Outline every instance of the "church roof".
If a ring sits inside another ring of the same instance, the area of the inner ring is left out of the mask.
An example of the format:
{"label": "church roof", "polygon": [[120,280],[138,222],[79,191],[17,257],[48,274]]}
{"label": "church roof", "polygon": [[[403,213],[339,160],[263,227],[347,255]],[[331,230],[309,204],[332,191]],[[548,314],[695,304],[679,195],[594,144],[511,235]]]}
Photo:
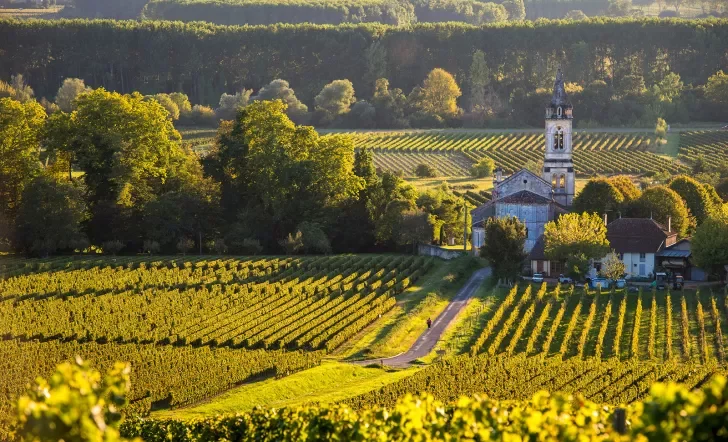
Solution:
{"label": "church roof", "polygon": [[563,74],[560,68],[557,71],[551,103],[551,107],[564,106],[568,106],[568,98],[566,92],[563,78]]}
{"label": "church roof", "polygon": [[497,200],[495,201],[500,203],[515,204],[548,204],[553,202],[552,200],[539,195],[527,190],[522,190]]}
{"label": "church roof", "polygon": [[519,178],[523,175],[529,175],[533,179],[539,180],[541,181],[550,187],[552,183],[550,183],[534,173],[527,169],[521,169],[503,180],[502,182],[498,183],[498,187],[514,179]]}

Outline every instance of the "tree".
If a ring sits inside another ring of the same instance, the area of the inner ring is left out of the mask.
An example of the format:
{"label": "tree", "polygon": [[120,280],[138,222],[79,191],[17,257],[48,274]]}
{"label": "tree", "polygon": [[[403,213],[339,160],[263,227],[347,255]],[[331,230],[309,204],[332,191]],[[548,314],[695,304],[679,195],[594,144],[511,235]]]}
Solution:
{"label": "tree", "polygon": [[176,104],[179,110],[181,116],[184,116],[192,111],[192,106],[187,95],[183,93],[179,92],[169,94],[169,98]]}
{"label": "tree", "polygon": [[716,209],[710,195],[703,184],[698,182],[692,178],[684,175],[681,175],[674,178],[670,181],[668,187],[676,192],[682,199],[685,203],[691,215],[695,217],[696,222],[698,225],[705,221]]}
{"label": "tree", "polygon": [[432,177],[436,177],[438,174],[437,170],[433,167],[427,164],[422,163],[416,166],[414,173],[418,177],[423,178]]}
{"label": "tree", "polygon": [[612,250],[601,262],[601,272],[603,276],[609,279],[616,280],[622,277],[625,273],[625,265],[616,253]]}
{"label": "tree", "polygon": [[658,101],[670,103],[681,95],[684,86],[679,74],[670,72],[666,75],[660,81],[653,85],[651,92],[652,94]]}
{"label": "tree", "polygon": [[630,177],[623,175],[608,177],[608,181],[618,190],[621,195],[623,199],[623,204],[626,205],[634,201],[640,197],[641,193],[640,189],[636,186]]}
{"label": "tree", "polygon": [[484,243],[480,250],[480,256],[488,260],[492,268],[494,277],[507,282],[515,281],[523,269],[527,256],[525,251],[526,227],[517,217],[507,217],[505,218],[490,218],[485,225]]}
{"label": "tree", "polygon": [[479,5],[479,8],[476,14],[475,23],[480,25],[490,23],[496,23],[506,21],[509,17],[508,12],[503,4],[499,4],[492,2],[484,2]]}
{"label": "tree", "polygon": [[722,70],[709,77],[705,86],[705,97],[709,100],[715,103],[724,105],[728,104],[728,74],[725,74]]}
{"label": "tree", "polygon": [[411,244],[413,248],[413,254],[417,253],[417,245],[422,242],[427,243],[431,242],[433,229],[431,223],[431,216],[421,210],[411,210],[402,213],[400,221],[397,227],[397,243],[401,245]]}
{"label": "tree", "polygon": [[24,103],[8,98],[1,98],[0,103],[0,224],[4,222],[11,223],[20,201],[22,193],[25,187],[40,171],[39,163],[40,141],[42,131],[46,118],[46,114],[42,107],[35,101],[29,101]]}
{"label": "tree", "polygon": [[486,90],[490,82],[490,73],[485,60],[485,55],[483,51],[478,49],[473,55],[470,67],[470,104],[472,112],[485,112],[486,104]]}
{"label": "tree", "polygon": [[686,206],[679,194],[673,190],[665,186],[654,186],[645,190],[642,195],[633,206],[633,215],[639,217],[652,218],[666,226],[670,218],[672,231],[677,232],[680,237],[684,237],[688,232],[691,222]]}
{"label": "tree", "polygon": [[606,236],[607,229],[601,217],[595,213],[571,213],[560,216],[557,220],[548,222],[545,226],[544,236],[545,246],[545,254],[550,260],[565,261],[570,257],[577,257],[582,255],[587,259],[599,259],[609,252],[609,242]]}
{"label": "tree", "polygon": [[142,241],[137,230],[141,225],[135,218],[143,206],[157,196],[174,189],[173,184],[178,183],[185,174],[190,159],[179,146],[180,135],[174,128],[166,110],[154,100],[145,100],[140,94],[124,95],[97,89],[76,98],[77,108],[69,118],[58,116],[60,129],[47,132],[45,142],[50,146],[72,156],[77,167],[84,172],[82,179],[86,185],[88,202],[91,218],[87,224],[88,234],[92,242],[98,244],[111,239],[124,240],[121,242]]}
{"label": "tree", "polygon": [[725,266],[728,265],[728,216],[725,211],[720,211],[707,219],[705,222],[698,226],[691,240],[691,252],[694,265],[720,277],[722,282],[725,277]]}
{"label": "tree", "polygon": [[407,98],[400,88],[390,89],[388,80],[385,78],[379,78],[376,82],[373,96],[371,102],[376,111],[376,127],[381,128],[390,128],[403,127],[406,123],[404,116],[404,110],[407,102]]}
{"label": "tree", "polygon": [[347,122],[345,127],[350,128],[357,128],[370,129],[376,127],[376,110],[374,106],[365,100],[359,100],[353,105],[346,118]]}
{"label": "tree", "polygon": [[195,244],[193,240],[188,238],[181,238],[177,243],[176,247],[179,252],[183,254],[183,256],[185,256],[187,252],[188,252],[194,248]]}
{"label": "tree", "polygon": [[23,103],[33,100],[34,92],[30,86],[26,84],[23,75],[19,74],[11,76],[11,80],[10,84],[0,82],[0,98],[6,98],[4,97],[12,98]]}
{"label": "tree", "polygon": [[461,91],[454,78],[451,74],[441,68],[437,68],[430,71],[423,83],[421,99],[419,103],[420,109],[429,114],[438,116],[444,118],[451,117],[457,114],[458,110],[457,103],[457,98],[462,95]]}
{"label": "tree", "polygon": [[21,202],[16,219],[16,248],[24,253],[41,257],[45,257],[60,249],[74,248],[84,239],[81,230],[81,223],[85,220],[87,215],[82,189],[69,182],[60,181],[51,176],[41,175],[33,180],[23,191]]}
{"label": "tree", "polygon": [[508,19],[512,21],[524,20],[526,16],[526,12],[524,2],[523,0],[507,0],[502,3],[502,5],[506,10],[508,14]]}
{"label": "tree", "polygon": [[576,212],[583,212],[594,213],[601,215],[618,210],[624,201],[624,198],[617,188],[609,180],[602,178],[598,178],[590,180],[573,200],[573,210]]}
{"label": "tree", "polygon": [[609,0],[608,13],[609,15],[617,17],[624,17],[629,15],[632,7],[632,0]]}
{"label": "tree", "polygon": [[662,118],[658,118],[656,123],[655,130],[655,134],[656,140],[660,141],[662,140],[666,140],[667,134],[667,125],[666,121]]}
{"label": "tree", "polygon": [[239,109],[245,107],[249,102],[253,91],[245,88],[242,92],[237,92],[233,95],[231,95],[224,93],[220,96],[219,106],[215,111],[217,118],[223,120],[234,120]]}
{"label": "tree", "polygon": [[473,165],[471,169],[471,174],[473,177],[480,178],[488,177],[492,175],[495,168],[495,163],[490,157],[484,157]]}
{"label": "tree", "polygon": [[272,81],[267,85],[261,88],[258,92],[252,99],[253,101],[268,100],[281,100],[287,105],[286,112],[290,119],[297,123],[301,123],[305,121],[307,117],[308,110],[307,106],[300,101],[295,95],[294,90],[290,87],[288,81],[277,79]]}
{"label": "tree", "polygon": [[331,252],[331,244],[326,234],[319,224],[305,221],[298,225],[296,230],[302,234],[302,248],[306,254],[316,253],[321,254],[327,254]]}
{"label": "tree", "polygon": [[58,89],[55,100],[56,103],[63,112],[71,112],[76,108],[74,103],[76,98],[83,93],[90,91],[91,89],[87,87],[82,79],[72,78],[66,78],[63,82],[62,86]]}
{"label": "tree", "polygon": [[120,410],[127,403],[126,396],[129,390],[130,369],[127,364],[116,363],[103,378],[79,358],[73,363],[60,364],[48,380],[38,378],[35,385],[17,401],[18,419],[18,433],[23,441],[66,441],[89,442],[96,441],[113,442],[126,440],[119,437],[119,427],[122,417]]}
{"label": "tree", "polygon": [[246,231],[241,231],[239,237],[258,238],[267,249],[273,249],[278,239],[292,232],[303,221],[316,222],[326,229],[337,215],[334,209],[349,199],[356,197],[363,185],[362,180],[353,173],[354,149],[352,138],[345,135],[320,136],[312,127],[296,126],[286,114],[286,106],[281,100],[271,101],[255,101],[244,108],[234,122],[221,126],[218,145],[205,159],[205,171],[221,184],[222,204],[225,217],[230,221],[238,222]]}
{"label": "tree", "polygon": [[353,85],[350,80],[336,80],[324,86],[320,93],[314,99],[316,111],[319,115],[317,120],[323,124],[330,124],[336,118],[349,112],[350,108],[356,101]]}
{"label": "tree", "polygon": [[279,241],[280,246],[284,249],[287,255],[292,255],[298,253],[303,247],[303,236],[301,231],[297,231],[295,235],[289,233],[288,236]]}
{"label": "tree", "polygon": [[568,11],[564,18],[568,20],[578,21],[588,19],[588,17],[583,11],[579,10],[571,10],[569,11]]}

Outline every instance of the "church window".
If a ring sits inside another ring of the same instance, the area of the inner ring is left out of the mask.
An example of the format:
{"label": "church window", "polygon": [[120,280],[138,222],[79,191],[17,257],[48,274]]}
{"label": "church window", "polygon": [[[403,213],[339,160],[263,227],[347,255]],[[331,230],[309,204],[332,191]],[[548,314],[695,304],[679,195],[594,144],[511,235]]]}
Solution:
{"label": "church window", "polygon": [[557,108],[557,116],[560,117],[562,116],[562,107],[560,106],[558,107]]}
{"label": "church window", "polygon": [[565,187],[565,175],[563,174],[560,175],[560,180],[559,187],[562,189],[566,188]]}
{"label": "church window", "polygon": [[557,150],[563,150],[564,148],[564,135],[563,131],[561,127],[557,127],[555,132],[554,135],[554,149]]}
{"label": "church window", "polygon": [[558,178],[556,174],[553,174],[552,177],[552,187],[557,187],[558,182]]}

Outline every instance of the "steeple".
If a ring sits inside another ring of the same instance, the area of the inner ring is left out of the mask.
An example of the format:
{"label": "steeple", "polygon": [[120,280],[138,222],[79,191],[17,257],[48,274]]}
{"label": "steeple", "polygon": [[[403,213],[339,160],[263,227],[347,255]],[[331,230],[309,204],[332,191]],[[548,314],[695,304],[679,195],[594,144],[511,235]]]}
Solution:
{"label": "steeple", "polygon": [[569,102],[565,89],[563,74],[560,68],[557,71],[551,102],[546,108],[546,119],[572,119],[572,106]]}

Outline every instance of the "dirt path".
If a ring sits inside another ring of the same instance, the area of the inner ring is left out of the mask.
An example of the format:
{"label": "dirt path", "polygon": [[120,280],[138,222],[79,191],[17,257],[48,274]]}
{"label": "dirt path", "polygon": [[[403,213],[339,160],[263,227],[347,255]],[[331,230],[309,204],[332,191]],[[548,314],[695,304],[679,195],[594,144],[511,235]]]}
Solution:
{"label": "dirt path", "polygon": [[475,272],[457,294],[444,310],[433,322],[431,328],[425,331],[416,341],[408,351],[396,356],[388,358],[358,361],[352,361],[356,364],[365,365],[376,363],[380,363],[386,366],[399,367],[404,367],[409,366],[411,361],[428,355],[433,349],[444,332],[450,324],[457,316],[460,311],[466,306],[469,300],[490,274],[490,268],[484,268]]}

